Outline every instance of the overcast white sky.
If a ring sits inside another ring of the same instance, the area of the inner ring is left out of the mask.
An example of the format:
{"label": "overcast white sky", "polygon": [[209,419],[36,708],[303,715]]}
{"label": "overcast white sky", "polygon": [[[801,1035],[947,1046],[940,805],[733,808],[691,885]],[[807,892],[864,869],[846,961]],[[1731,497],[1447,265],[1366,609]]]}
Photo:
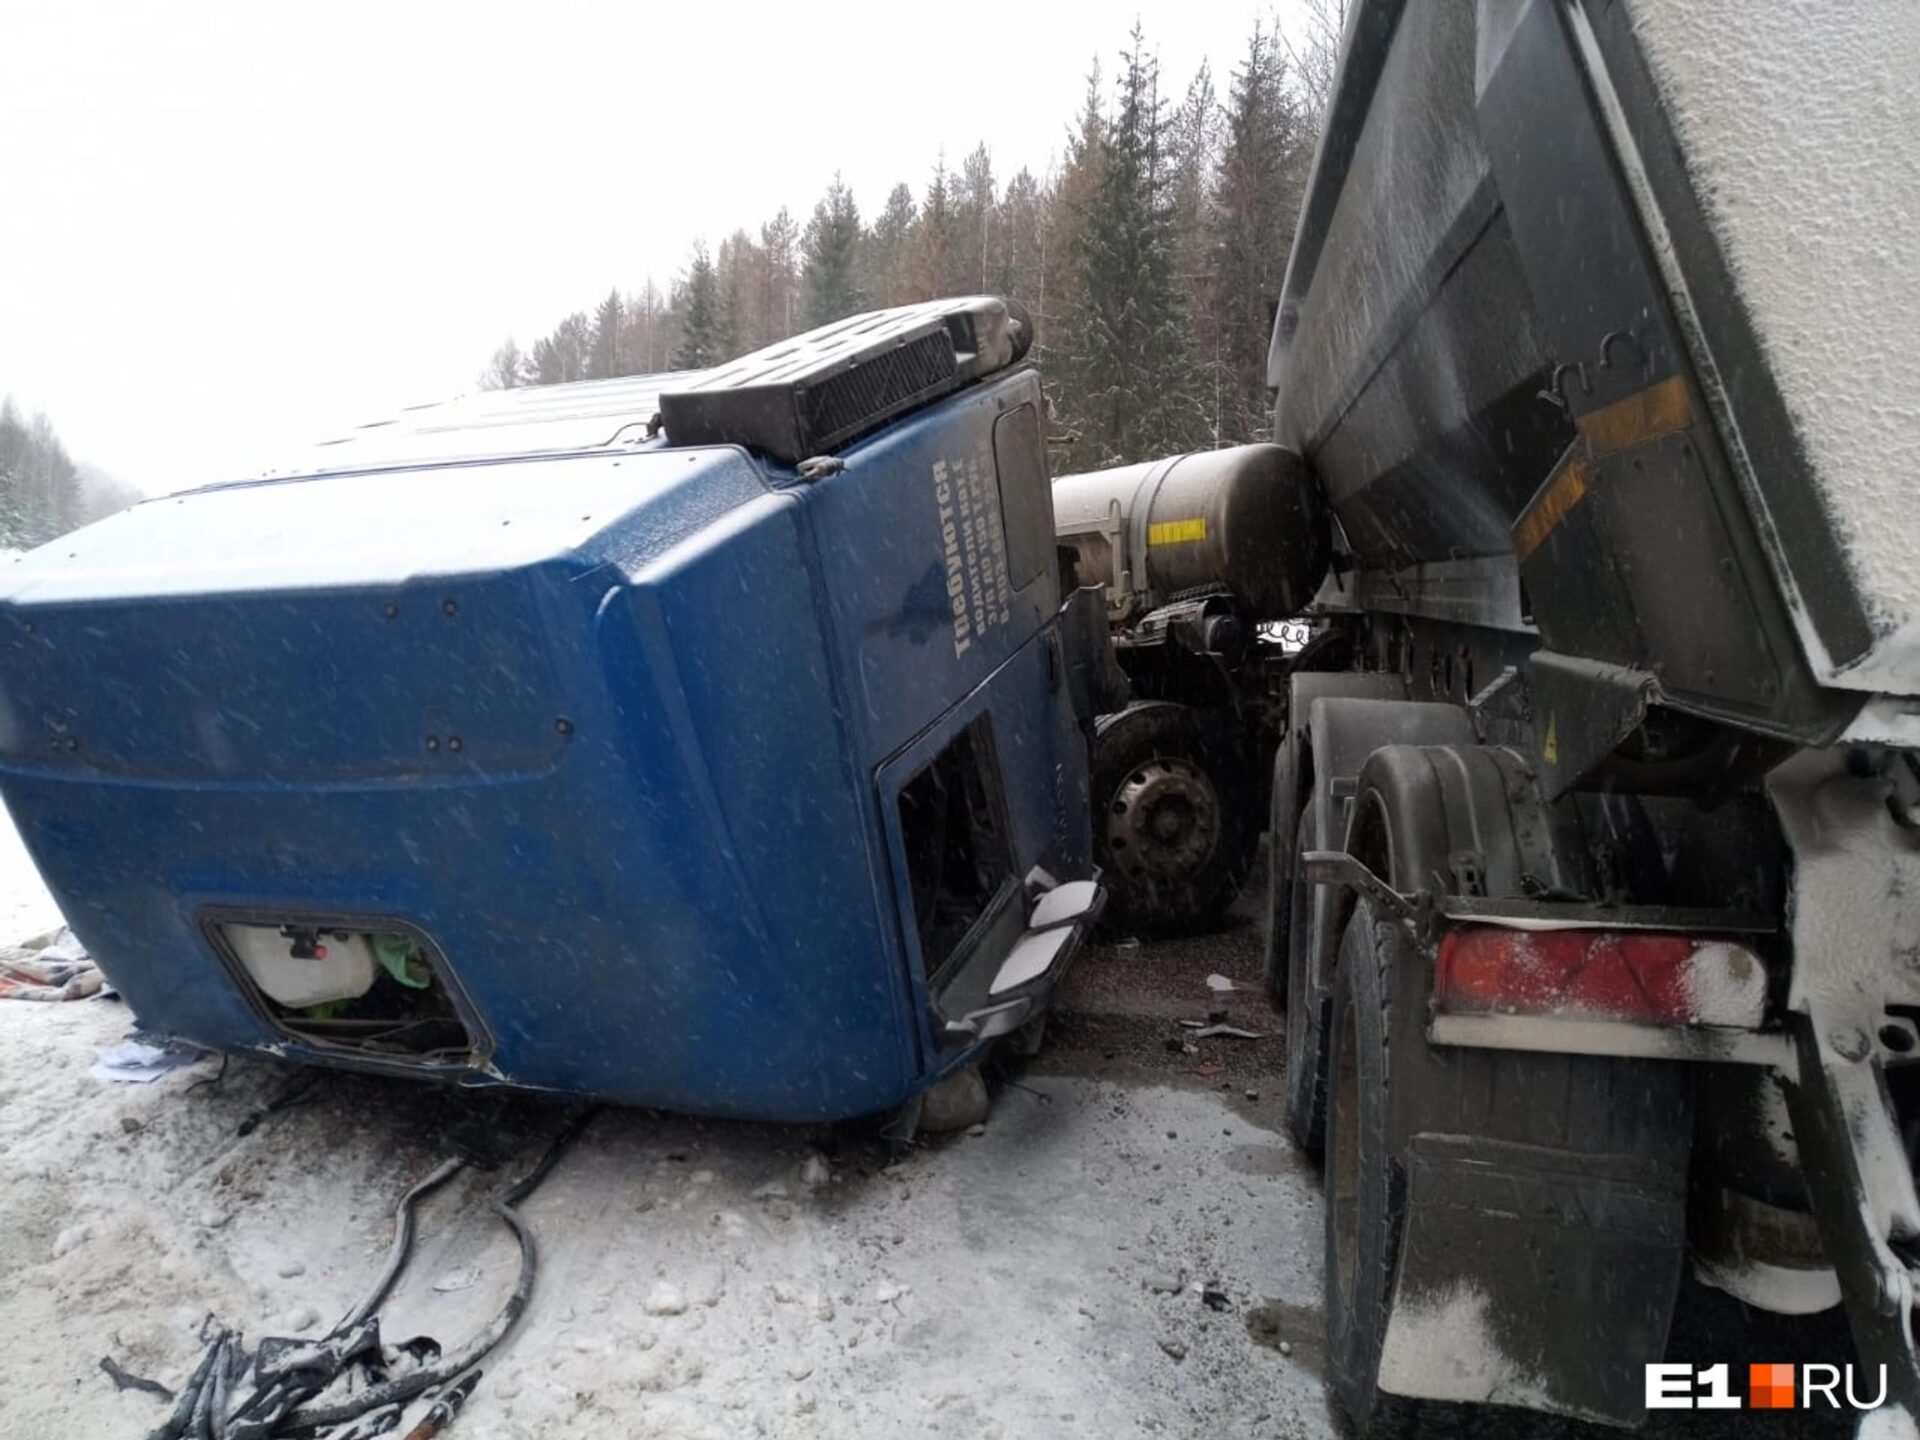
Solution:
{"label": "overcast white sky", "polygon": [[1003,181],[1023,164],[1042,172],[1057,154],[1096,53],[1108,75],[1137,13],[1177,94],[1206,55],[1223,94],[1261,0],[1140,0],[1136,5],[969,0],[961,4],[555,3],[137,3],[133,0],[0,0],[0,391],[48,412],[70,451],[153,491],[229,477],[400,406],[464,391],[507,333],[528,343],[567,311],[681,268],[691,239],[755,225],[785,202],[802,221],[837,168],[869,215],[899,178],[920,189],[941,146],[953,164],[985,139]]}

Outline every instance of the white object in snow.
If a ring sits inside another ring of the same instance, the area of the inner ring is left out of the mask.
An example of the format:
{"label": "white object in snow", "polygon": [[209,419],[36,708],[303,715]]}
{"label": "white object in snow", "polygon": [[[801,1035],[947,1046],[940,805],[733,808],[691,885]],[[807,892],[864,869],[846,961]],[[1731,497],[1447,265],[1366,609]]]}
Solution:
{"label": "white object in snow", "polygon": [[42,961],[57,962],[74,962],[85,961],[90,958],[86,949],[70,928],[62,927],[52,942],[40,949],[34,958]]}
{"label": "white object in snow", "polygon": [[89,1072],[94,1078],[114,1082],[149,1084],[174,1070],[192,1063],[199,1056],[197,1051],[173,1049],[130,1040],[98,1051],[96,1061]]}
{"label": "white object in snow", "polygon": [[227,939],[248,975],[271,1000],[292,1010],[363,996],[375,981],[376,961],[370,944],[364,936],[323,935],[319,948],[325,953],[312,958],[298,958],[292,954],[292,941],[273,927],[230,923],[223,927]]}
{"label": "white object in snow", "polygon": [[670,1282],[662,1280],[656,1282],[643,1301],[643,1308],[647,1314],[655,1316],[673,1316],[685,1313],[688,1308],[688,1302],[683,1292]]}
{"label": "white object in snow", "polygon": [[1217,993],[1224,993],[1231,992],[1239,988],[1233,980],[1221,974],[1215,973],[1209,975],[1206,980],[1209,989]]}

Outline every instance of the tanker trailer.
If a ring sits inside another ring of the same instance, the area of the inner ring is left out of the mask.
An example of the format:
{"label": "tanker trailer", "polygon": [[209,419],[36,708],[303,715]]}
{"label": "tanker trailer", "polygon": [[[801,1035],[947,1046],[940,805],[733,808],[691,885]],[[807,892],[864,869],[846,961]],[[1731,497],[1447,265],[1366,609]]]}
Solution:
{"label": "tanker trailer", "polygon": [[1052,491],[1060,553],[1081,585],[1103,584],[1113,650],[1133,702],[1098,719],[1093,742],[1091,773],[1094,854],[1109,887],[1111,928],[1131,933],[1184,933],[1216,922],[1239,891],[1253,862],[1266,808],[1265,782],[1284,717],[1285,677],[1294,656],[1275,628],[1305,610],[1324,567],[1326,542],[1310,483],[1297,456],[1274,445],[1246,445],[1058,478]]}
{"label": "tanker trailer", "polygon": [[22,558],[0,576],[0,791],[50,890],[146,1030],[214,1047],[474,1086],[512,1086],[721,1115],[808,1122],[895,1111],[1040,1013],[1101,900],[1086,841],[1086,713],[1074,711],[1077,637],[1095,633],[1058,589],[1037,376],[1019,364],[1031,332],[1019,308],[977,297],[859,316],[705,372],[508,391],[421,409],[351,434],[290,471],[149,501]]}
{"label": "tanker trailer", "polygon": [[[1294,667],[1271,786],[1269,973],[1288,1014],[1288,1124],[1325,1162],[1327,1375],[1360,1435],[1404,1434],[1430,1402],[1512,1405],[1633,1425],[1658,1406],[1861,1408],[1867,1433],[1912,1436],[1920,1399],[1912,1321],[1920,1226],[1913,1154],[1920,1116],[1920,570],[1920,423],[1920,234],[1901,214],[1920,194],[1920,11],[1907,4],[1749,6],[1722,0],[1364,0],[1354,7],[1272,334],[1275,440],[1303,457],[1335,555],[1314,623],[1347,639]],[[1675,1298],[1686,1270],[1748,1305],[1793,1316],[1843,1309],[1855,1354],[1833,1354],[1811,1319],[1799,1354],[1667,1354]],[[1785,1360],[1786,1382],[1745,1387],[1746,1363]]]}

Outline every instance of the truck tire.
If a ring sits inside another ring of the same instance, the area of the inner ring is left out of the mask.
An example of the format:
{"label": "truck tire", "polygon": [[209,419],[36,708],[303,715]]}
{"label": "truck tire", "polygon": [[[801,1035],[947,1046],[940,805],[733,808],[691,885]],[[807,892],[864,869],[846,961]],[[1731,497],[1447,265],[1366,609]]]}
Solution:
{"label": "truck tire", "polygon": [[1192,707],[1160,701],[1136,704],[1097,721],[1092,761],[1095,858],[1109,880],[1106,928],[1118,934],[1171,935],[1189,933],[1216,923],[1246,880],[1257,835],[1248,813],[1246,768],[1230,745],[1209,736]]}
{"label": "truck tire", "polygon": [[[1285,1069],[1286,1120],[1289,1132],[1300,1149],[1317,1158],[1322,1152],[1325,1129],[1327,1073],[1326,1066],[1329,996],[1310,964],[1312,891],[1290,860],[1275,884],[1287,891],[1287,899],[1277,910],[1273,923],[1287,925],[1279,944],[1285,956],[1284,969],[1286,1030]],[[1317,799],[1310,797],[1295,822],[1291,855],[1296,856],[1307,848],[1317,816]]]}
{"label": "truck tire", "polygon": [[1389,1051],[1395,971],[1410,943],[1399,925],[1377,920],[1371,900],[1360,899],[1343,935],[1333,984],[1327,1036],[1325,1194],[1325,1318],[1329,1383],[1358,1440],[1382,1440],[1411,1430],[1414,1403],[1380,1391],[1377,1381],[1404,1218],[1405,1186],[1391,1153],[1388,1128]]}

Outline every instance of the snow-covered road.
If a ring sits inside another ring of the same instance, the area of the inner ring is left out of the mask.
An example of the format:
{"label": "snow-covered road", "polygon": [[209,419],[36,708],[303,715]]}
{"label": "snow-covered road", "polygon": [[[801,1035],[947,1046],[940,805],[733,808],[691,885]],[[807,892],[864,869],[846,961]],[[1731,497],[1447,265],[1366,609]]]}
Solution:
{"label": "snow-covered road", "polygon": [[33,863],[22,844],[4,805],[0,801],[0,945],[13,944],[56,927],[60,922],[60,912],[47,892]]}
{"label": "snow-covered road", "polygon": [[[1001,1090],[984,1134],[938,1141],[891,1165],[878,1147],[819,1132],[602,1111],[526,1209],[541,1242],[541,1274],[529,1318],[493,1360],[459,1427],[479,1437],[732,1436],[1332,1435],[1318,1375],[1318,1190],[1305,1163],[1241,1101],[1209,1081],[1042,1072]],[[103,1083],[87,1075],[96,1050],[128,1030],[124,1006],[0,1004],[0,1206],[10,1237],[0,1267],[0,1435],[142,1435],[163,1410],[152,1396],[114,1391],[99,1357],[178,1385],[195,1355],[194,1329],[209,1311],[258,1335],[324,1329],[380,1268],[393,1200],[444,1153],[451,1093],[407,1083],[330,1074],[310,1103],[275,1114],[243,1138],[238,1125],[286,1080],[270,1062],[234,1059],[217,1085],[211,1059],[146,1087]],[[513,1251],[484,1204],[501,1177],[468,1172],[425,1204],[415,1261],[385,1313],[389,1339],[427,1333],[456,1344],[498,1306],[514,1274]],[[1262,1316],[1292,1354],[1251,1338]]]}

